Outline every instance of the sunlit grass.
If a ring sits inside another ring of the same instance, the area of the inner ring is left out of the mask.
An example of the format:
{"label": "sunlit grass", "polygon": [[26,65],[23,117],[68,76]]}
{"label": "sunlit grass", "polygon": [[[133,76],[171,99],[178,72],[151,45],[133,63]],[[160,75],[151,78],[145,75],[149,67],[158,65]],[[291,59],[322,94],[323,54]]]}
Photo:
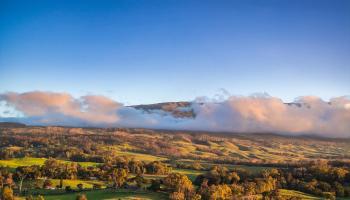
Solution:
{"label": "sunlit grass", "polygon": [[[28,157],[24,157],[22,158],[17,158],[6,160],[0,160],[0,166],[5,167],[12,168],[16,168],[21,166],[25,166],[38,165],[40,166],[44,164],[47,159],[48,158],[38,158]],[[82,166],[86,167],[89,166],[94,166],[98,164],[99,163],[89,162],[76,162]],[[69,161],[60,160],[62,162],[67,163],[71,163],[73,162]]]}
{"label": "sunlit grass", "polygon": [[[99,190],[97,191],[93,191],[83,192],[87,197],[88,199],[109,200],[113,200],[124,199],[129,200],[133,199],[134,200],[138,199],[143,200],[159,200],[168,199],[166,194],[158,193],[143,191],[138,191],[118,190]],[[75,200],[78,193],[69,193],[71,194],[53,195],[48,195],[44,196],[46,200]]]}
{"label": "sunlit grass", "polygon": [[316,197],[302,192],[301,192],[293,190],[280,189],[279,191],[282,196],[295,197],[299,197],[304,200],[318,200],[323,198]]}

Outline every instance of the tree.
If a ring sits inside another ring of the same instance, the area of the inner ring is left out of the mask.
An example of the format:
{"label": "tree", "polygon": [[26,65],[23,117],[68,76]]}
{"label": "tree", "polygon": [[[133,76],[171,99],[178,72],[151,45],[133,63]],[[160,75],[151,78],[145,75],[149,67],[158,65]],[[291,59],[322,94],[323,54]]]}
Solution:
{"label": "tree", "polygon": [[198,162],[194,162],[192,165],[192,169],[198,170],[202,170],[203,169],[202,165]]}
{"label": "tree", "polygon": [[209,199],[210,196],[209,191],[208,180],[206,179],[205,178],[201,184],[200,188],[198,189],[198,193],[200,194],[203,199]]}
{"label": "tree", "polygon": [[2,176],[2,172],[0,170],[0,189],[2,189],[4,185],[5,179],[6,178]]}
{"label": "tree", "polygon": [[59,188],[62,189],[63,187],[63,176],[61,176],[59,184]]}
{"label": "tree", "polygon": [[45,200],[43,196],[41,195],[40,195],[35,199],[38,200]]}
{"label": "tree", "polygon": [[341,182],[345,179],[346,175],[350,172],[345,169],[337,167],[334,168],[332,168],[331,173],[333,180],[340,182]]}
{"label": "tree", "polygon": [[227,173],[229,172],[227,168],[225,167],[219,166],[215,166],[206,174],[205,175],[208,180],[208,184],[210,185],[212,184],[216,184],[214,185],[220,184],[231,181],[232,180],[227,180]]}
{"label": "tree", "polygon": [[274,178],[277,178],[281,175],[278,169],[274,168],[273,168],[269,170],[270,172],[270,176]]}
{"label": "tree", "polygon": [[319,182],[318,183],[318,188],[319,188],[324,192],[330,192],[332,187],[331,186],[330,184],[326,182],[321,181]]}
{"label": "tree", "polygon": [[83,194],[79,194],[78,196],[77,194],[76,200],[87,200],[87,197]]}
{"label": "tree", "polygon": [[256,189],[258,193],[261,193],[271,191],[275,189],[276,187],[276,179],[275,179],[270,176],[269,176],[263,180],[261,180],[257,181],[257,187]]}
{"label": "tree", "polygon": [[153,191],[157,191],[156,192],[160,190],[161,186],[160,180],[151,180],[151,185],[148,189]]}
{"label": "tree", "polygon": [[345,192],[344,188],[340,183],[336,182],[334,184],[336,195],[338,197],[343,197],[345,194]]}
{"label": "tree", "polygon": [[229,186],[225,184],[221,185],[214,185],[210,186],[209,190],[210,196],[210,200],[228,200],[232,199],[232,192]]}
{"label": "tree", "polygon": [[13,176],[12,178],[12,173],[7,173],[3,182],[3,185],[8,185],[6,186],[12,187],[14,185]]}
{"label": "tree", "polygon": [[336,199],[334,195],[335,194],[333,194],[330,192],[325,192],[323,193],[323,197],[324,197],[329,200],[335,200]]}
{"label": "tree", "polygon": [[165,164],[159,161],[153,161],[155,162],[148,163],[146,166],[147,173],[156,174],[167,174],[172,170],[171,167],[169,167]]}
{"label": "tree", "polygon": [[200,197],[202,196],[198,194],[194,194],[191,200],[201,200],[202,198]]}
{"label": "tree", "polygon": [[73,191],[71,187],[72,186],[66,186],[65,189],[66,192],[72,192]]}
{"label": "tree", "polygon": [[22,185],[24,180],[28,175],[31,171],[31,167],[21,167],[23,168],[18,168],[17,171],[17,175],[19,178],[19,191],[21,195],[22,192]]}
{"label": "tree", "polygon": [[243,185],[245,194],[248,195],[252,195],[256,193],[256,183],[254,182],[245,182]]}
{"label": "tree", "polygon": [[116,188],[120,188],[126,181],[128,176],[128,172],[127,169],[125,169],[115,168],[114,170],[113,168],[112,176],[114,183],[114,187]]}
{"label": "tree", "polygon": [[46,179],[43,184],[43,188],[46,189],[51,188],[52,187],[52,183],[51,180],[47,179]]}
{"label": "tree", "polygon": [[274,190],[272,191],[266,191],[262,193],[262,200],[278,200],[282,198],[278,190]]}
{"label": "tree", "polygon": [[83,185],[84,184],[80,183],[76,185],[78,186],[77,187],[80,191],[83,190]]}
{"label": "tree", "polygon": [[226,179],[225,181],[227,184],[236,183],[240,181],[240,179],[239,175],[235,172],[230,172],[230,174],[229,172],[225,178]]}
{"label": "tree", "polygon": [[136,186],[141,189],[143,185],[146,181],[143,177],[142,175],[138,174],[134,179],[136,183]]}
{"label": "tree", "polygon": [[3,189],[2,194],[2,200],[14,200],[13,191],[9,186],[5,186]]}
{"label": "tree", "polygon": [[174,192],[177,192],[184,193],[185,197],[185,199],[189,199],[193,194],[193,186],[191,180],[189,180],[187,176],[179,173],[171,173],[173,174],[169,174],[163,181],[165,186],[169,189]]}
{"label": "tree", "polygon": [[170,193],[169,198],[171,200],[185,200],[185,196],[184,193],[180,192],[172,192],[174,193]]}
{"label": "tree", "polygon": [[235,184],[231,184],[230,187],[233,195],[241,195],[244,191],[244,190],[243,186],[239,185],[234,183]]}

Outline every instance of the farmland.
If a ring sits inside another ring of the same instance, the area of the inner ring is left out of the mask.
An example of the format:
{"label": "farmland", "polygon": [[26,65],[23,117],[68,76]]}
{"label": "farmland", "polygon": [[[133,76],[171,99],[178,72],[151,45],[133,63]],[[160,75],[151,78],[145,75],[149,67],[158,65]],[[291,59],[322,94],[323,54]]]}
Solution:
{"label": "farmland", "polygon": [[[44,127],[8,127],[0,129],[1,158],[0,163],[1,174],[4,185],[10,185],[18,199],[23,199],[30,194],[35,198],[40,194],[46,199],[75,199],[81,192],[89,199],[177,199],[173,195],[193,195],[185,199],[194,198],[209,199],[216,195],[224,195],[216,191],[226,192],[233,197],[244,197],[265,198],[264,196],[273,196],[278,199],[296,198],[301,199],[317,199],[338,197],[345,199],[350,194],[349,181],[350,175],[349,171],[350,143],[347,139],[343,140],[336,139],[316,138],[305,136],[295,137],[267,134],[228,134],[218,133],[165,131],[141,129],[108,129],[86,128]],[[186,191],[190,189],[191,193],[175,193],[179,191]],[[181,185],[177,185],[172,181],[181,181]],[[308,174],[300,176],[300,170]]]}
{"label": "farmland", "polygon": [[[116,190],[100,190],[96,191],[88,191],[84,192],[88,199],[131,199],[137,199],[148,200],[152,199],[157,200],[162,200],[167,199],[167,195],[166,194],[151,192],[145,192],[139,191],[139,192],[124,190],[114,191]],[[76,193],[72,193],[68,194],[64,193],[63,194],[51,195],[47,195],[45,199],[50,200],[75,200],[77,195]]]}
{"label": "farmland", "polygon": [[[16,168],[22,166],[38,165],[42,166],[47,159],[48,158],[40,158],[28,157],[25,157],[21,158],[17,158],[6,160],[0,160],[0,166],[12,168]],[[82,166],[86,166],[85,167],[97,165],[97,163],[89,162],[75,162]],[[70,161],[66,161],[62,160],[62,162],[68,163],[72,163]]]}

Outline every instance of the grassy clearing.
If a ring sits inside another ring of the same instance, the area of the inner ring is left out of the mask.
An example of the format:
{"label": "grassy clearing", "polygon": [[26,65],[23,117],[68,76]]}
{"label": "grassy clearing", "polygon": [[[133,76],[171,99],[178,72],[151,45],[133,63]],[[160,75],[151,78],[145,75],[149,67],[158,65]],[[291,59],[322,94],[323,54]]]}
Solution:
{"label": "grassy clearing", "polygon": [[304,200],[319,200],[323,198],[316,197],[302,192],[301,192],[293,190],[280,189],[280,191],[279,189],[281,195],[283,196],[290,197],[299,197]]}
{"label": "grassy clearing", "polygon": [[[77,189],[77,185],[79,184],[83,184],[83,188],[88,189],[94,188],[93,187],[94,184],[101,185],[102,188],[105,188],[106,185],[107,184],[102,181],[94,180],[75,180],[63,179],[63,188],[67,187],[65,186],[69,186],[73,189]],[[44,179],[38,179],[34,181],[28,181],[24,183],[24,187],[32,187],[36,185],[41,186],[43,185],[44,181]],[[58,179],[48,179],[52,182],[52,186],[54,187],[60,184],[60,180]]]}
{"label": "grassy clearing", "polygon": [[238,165],[223,165],[230,169],[235,169],[239,168],[244,169],[254,174],[259,173],[264,170],[267,169],[271,169],[272,167],[255,166],[254,166]]}
{"label": "grassy clearing", "polygon": [[158,161],[162,161],[167,160],[167,158],[153,155],[149,154],[139,153],[134,152],[131,150],[138,150],[127,144],[122,144],[124,145],[121,145],[105,147],[107,151],[113,151],[117,154],[116,155],[122,156],[126,156],[130,158],[135,158],[133,159],[143,161],[147,162]]}
{"label": "grassy clearing", "polygon": [[7,160],[0,160],[0,166],[12,168],[16,168],[22,166],[39,165],[43,165],[44,163],[47,159],[45,158],[39,158],[26,157],[22,158],[18,158]]}
{"label": "grassy clearing", "polygon": [[150,155],[151,154],[146,154],[130,152],[120,151],[116,151],[117,155],[123,156],[127,156],[135,159],[136,160],[144,161],[146,162],[159,161],[163,161],[168,159],[162,157]]}
{"label": "grassy clearing", "polygon": [[[25,157],[21,158],[16,158],[8,160],[0,160],[0,166],[11,168],[16,168],[22,166],[40,165],[40,166],[44,164],[44,162],[48,159],[44,158],[38,158],[28,157]],[[86,167],[89,166],[93,166],[98,165],[98,163],[88,162],[76,162],[82,166]],[[61,160],[62,162],[67,163],[72,163],[71,161],[67,161]]]}
{"label": "grassy clearing", "polygon": [[[210,168],[214,166],[223,166],[228,168],[229,169],[243,169],[248,171],[249,172],[254,174],[259,173],[263,170],[266,169],[270,169],[273,167],[257,166],[237,165],[227,164],[219,164],[211,163],[203,161],[198,161],[187,159],[182,159],[178,161],[181,163],[190,164],[190,165],[196,162],[201,164],[202,166],[206,168]],[[203,173],[206,171],[199,171]],[[194,171],[196,171],[195,169]]]}
{"label": "grassy clearing", "polygon": [[[197,176],[206,172],[206,171],[195,170],[185,169],[172,169],[172,173],[178,173],[186,175],[192,182],[196,179]],[[144,178],[149,179],[160,179],[166,177],[167,175],[148,174],[143,174]]]}
{"label": "grassy clearing", "polygon": [[205,171],[196,170],[184,169],[173,169],[172,172],[177,173],[183,174],[187,176],[188,176],[188,178],[192,181],[194,181],[198,175],[205,173],[207,172]]}
{"label": "grassy clearing", "polygon": [[[121,190],[115,191],[117,190],[99,190],[97,191],[91,191],[83,192],[87,197],[88,199],[109,200],[113,200],[124,199],[129,200],[134,199],[151,200],[159,200],[168,199],[166,194],[143,191],[137,191]],[[48,195],[44,196],[46,200],[75,200],[76,196],[80,193],[68,193],[70,194],[54,195]]]}

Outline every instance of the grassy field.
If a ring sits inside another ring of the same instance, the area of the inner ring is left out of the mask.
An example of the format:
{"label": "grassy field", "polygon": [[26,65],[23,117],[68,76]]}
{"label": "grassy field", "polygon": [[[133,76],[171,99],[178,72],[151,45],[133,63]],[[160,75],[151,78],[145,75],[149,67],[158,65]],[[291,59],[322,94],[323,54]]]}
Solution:
{"label": "grassy field", "polygon": [[39,158],[26,157],[22,158],[18,158],[7,160],[0,160],[0,166],[12,168],[16,168],[22,166],[39,165],[43,165],[44,163],[47,159],[45,158]]}
{"label": "grassy field", "polygon": [[[242,169],[246,170],[251,173],[256,174],[254,173],[259,173],[263,170],[266,169],[270,169],[273,167],[257,166],[237,165],[227,164],[218,164],[201,161],[197,161],[189,159],[182,159],[177,161],[180,163],[182,163],[190,165],[196,162],[196,163],[200,163],[204,168],[210,168],[216,165],[220,165],[228,168],[229,169]],[[196,171],[195,169],[194,171]],[[199,172],[201,172],[200,170]]]}
{"label": "grassy field", "polygon": [[126,156],[133,158],[136,160],[144,161],[147,162],[158,161],[162,161],[167,160],[167,159],[163,157],[155,156],[148,154],[137,153],[131,152],[120,151],[116,151],[117,153],[117,155]]}
{"label": "grassy field", "polygon": [[[106,185],[106,183],[96,180],[75,180],[63,179],[63,188],[67,187],[65,186],[69,186],[73,189],[77,189],[77,185],[79,184],[83,184],[83,188],[88,189],[94,188],[93,187],[94,184],[100,185],[103,189]],[[25,181],[24,183],[24,187],[34,186],[37,185],[42,186],[44,182],[44,179],[38,179],[34,181]],[[53,187],[60,184],[60,180],[58,179],[49,179],[52,183]]]}
{"label": "grassy field", "polygon": [[[113,200],[124,199],[129,200],[134,199],[134,200],[138,199],[147,200],[159,200],[168,199],[168,194],[150,192],[144,191],[140,191],[118,190],[119,191],[111,190],[99,190],[97,191],[92,191],[84,192],[88,199],[109,200]],[[75,200],[77,195],[80,193],[68,193],[70,194],[54,195],[48,195],[44,196],[46,200]]]}
{"label": "grassy field", "polygon": [[162,161],[167,160],[167,158],[153,155],[149,154],[140,153],[132,152],[132,150],[136,150],[130,145],[124,144],[123,145],[119,145],[106,147],[106,149],[110,151],[113,151],[117,154],[115,155],[126,156],[133,159],[147,162],[158,161]]}
{"label": "grassy field", "polygon": [[172,172],[177,173],[183,174],[187,176],[188,176],[188,178],[192,181],[194,181],[198,175],[205,173],[207,172],[205,171],[196,170],[184,169],[173,169]]}
{"label": "grassy field", "polygon": [[[81,192],[86,195],[88,199],[97,199],[101,200],[106,199],[110,200],[125,199],[129,200],[134,199],[134,200],[138,199],[145,200],[157,200],[168,199],[168,195],[164,193],[157,193],[145,191],[117,190],[105,189],[107,190],[101,190],[89,191]],[[46,200],[74,200],[79,193],[64,193],[62,190],[62,194],[51,194],[58,191],[42,190],[46,192],[42,193]],[[298,197],[304,200],[321,200],[324,198],[317,197],[301,192],[292,190],[280,189],[280,194],[285,197]],[[336,198],[343,200],[349,200],[350,198]],[[260,194],[257,198],[261,198]],[[18,198],[21,199],[25,198]]]}
{"label": "grassy field", "polygon": [[293,190],[280,189],[280,191],[279,189],[281,195],[287,197],[299,197],[304,200],[318,200],[323,199],[318,197],[312,196],[312,195],[297,191]]}
{"label": "grassy field", "polygon": [[[39,165],[43,165],[44,163],[47,159],[45,158],[37,158],[29,157],[25,157],[23,158],[16,158],[8,160],[0,160],[0,166],[12,168],[16,168],[22,166]],[[97,163],[89,162],[76,162],[82,166],[93,166],[97,165]],[[63,161],[62,159],[62,162],[69,163],[71,163],[71,161]]]}

